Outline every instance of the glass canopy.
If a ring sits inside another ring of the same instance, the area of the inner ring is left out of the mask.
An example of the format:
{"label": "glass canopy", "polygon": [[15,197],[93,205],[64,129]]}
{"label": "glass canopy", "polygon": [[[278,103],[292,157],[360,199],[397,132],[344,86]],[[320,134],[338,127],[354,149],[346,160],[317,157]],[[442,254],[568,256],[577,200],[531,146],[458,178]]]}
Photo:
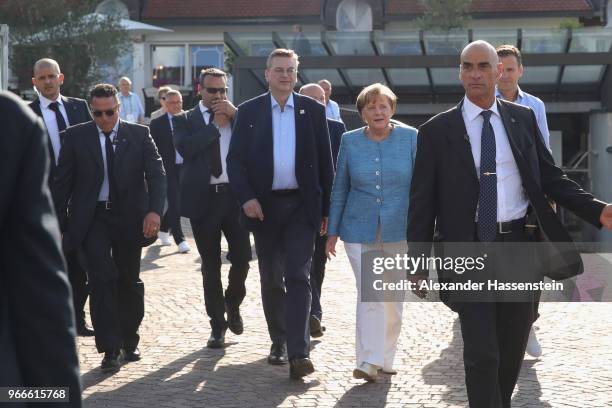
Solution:
{"label": "glass canopy", "polygon": [[263,78],[264,58],[275,48],[293,48],[300,54],[300,82],[315,81],[325,78],[333,82],[335,94],[356,95],[363,86],[376,82],[383,82],[406,94],[416,93],[445,94],[463,92],[458,75],[459,55],[463,47],[473,40],[483,39],[494,45],[509,44],[517,46],[523,54],[525,69],[521,84],[528,89],[536,89],[539,93],[555,95],[565,94],[571,97],[577,93],[597,92],[608,71],[608,67],[612,62],[612,28],[595,27],[579,29],[476,29],[446,32],[414,31],[326,32],[293,32],[225,33],[225,43],[236,56],[235,65],[238,69],[249,70],[259,78]]}

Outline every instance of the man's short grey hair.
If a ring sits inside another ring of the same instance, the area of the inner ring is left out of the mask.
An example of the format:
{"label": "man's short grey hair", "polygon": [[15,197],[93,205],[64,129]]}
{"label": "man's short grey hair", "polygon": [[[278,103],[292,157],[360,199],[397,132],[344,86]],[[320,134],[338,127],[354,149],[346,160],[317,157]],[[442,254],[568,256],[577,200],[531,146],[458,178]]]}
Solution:
{"label": "man's short grey hair", "polygon": [[166,99],[167,98],[171,96],[178,96],[182,98],[182,94],[177,90],[172,89],[168,91],[167,91],[165,95]]}
{"label": "man's short grey hair", "polygon": [[482,40],[476,40],[467,45],[461,52],[460,61],[463,61],[464,57],[467,52],[473,48],[484,48],[489,52],[490,60],[493,66],[497,65],[499,62],[499,58],[497,54],[496,49],[491,44],[486,41]]}
{"label": "man's short grey hair", "polygon": [[35,62],[33,69],[35,75],[37,71],[41,69],[47,68],[51,68],[55,71],[56,75],[61,73],[59,64],[56,60],[49,58],[42,58]]}
{"label": "man's short grey hair", "polygon": [[132,83],[132,81],[126,76],[124,76],[120,78],[118,82],[120,85],[123,82],[127,82],[130,86]]}

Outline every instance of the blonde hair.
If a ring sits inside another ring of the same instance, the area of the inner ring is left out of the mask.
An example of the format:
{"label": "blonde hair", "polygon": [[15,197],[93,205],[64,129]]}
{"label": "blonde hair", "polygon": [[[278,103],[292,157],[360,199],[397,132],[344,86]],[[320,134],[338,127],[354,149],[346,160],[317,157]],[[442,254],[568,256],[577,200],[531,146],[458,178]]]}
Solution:
{"label": "blonde hair", "polygon": [[294,59],[296,63],[296,68],[299,64],[299,58],[297,53],[293,50],[289,49],[278,48],[274,50],[269,54],[269,55],[266,62],[266,68],[269,69],[271,68],[273,58],[278,57],[287,57],[292,58]]}
{"label": "blonde hair", "polygon": [[387,98],[392,110],[392,114],[394,114],[396,110],[397,104],[397,97],[392,90],[385,85],[380,83],[375,83],[366,87],[361,91],[357,97],[356,103],[356,107],[360,115],[361,115],[363,109],[366,105],[374,100],[379,96],[383,96],[387,97]]}

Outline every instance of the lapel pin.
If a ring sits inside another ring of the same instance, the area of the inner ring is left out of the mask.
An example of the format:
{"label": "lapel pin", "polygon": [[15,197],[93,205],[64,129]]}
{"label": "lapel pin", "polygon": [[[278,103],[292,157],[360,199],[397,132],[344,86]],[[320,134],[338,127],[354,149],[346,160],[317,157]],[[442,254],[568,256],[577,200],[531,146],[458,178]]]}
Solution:
{"label": "lapel pin", "polygon": [[251,128],[253,128],[253,125],[251,124],[248,126]]}
{"label": "lapel pin", "polygon": [[305,110],[302,109],[298,112],[302,115],[305,114]]}
{"label": "lapel pin", "polygon": [[516,121],[512,116],[510,119],[512,123],[515,123]]}

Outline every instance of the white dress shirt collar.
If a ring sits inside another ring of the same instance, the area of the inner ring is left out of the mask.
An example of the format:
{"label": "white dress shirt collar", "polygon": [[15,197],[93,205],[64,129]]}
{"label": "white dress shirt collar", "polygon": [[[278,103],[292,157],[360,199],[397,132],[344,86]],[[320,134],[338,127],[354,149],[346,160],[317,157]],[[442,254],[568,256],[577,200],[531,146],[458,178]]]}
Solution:
{"label": "white dress shirt collar", "polygon": [[[487,110],[480,107],[471,102],[467,96],[464,97],[463,108],[464,110],[468,119],[468,120],[472,121],[480,115],[482,111]],[[499,117],[500,115],[498,109],[497,103],[497,99],[495,99],[491,107],[487,108]]]}
{"label": "white dress shirt collar", "polygon": [[[115,135],[117,134],[118,128],[120,121],[120,119],[118,119],[111,132],[111,138]],[[103,130],[99,127],[96,125],[97,128],[100,135],[104,134],[103,133]]]}
{"label": "white dress shirt collar", "polygon": [[63,106],[63,103],[61,94],[59,94],[57,98],[55,100],[51,100],[45,97],[41,94],[39,94],[39,98],[41,106],[41,107],[48,108],[51,103],[56,102]]}

